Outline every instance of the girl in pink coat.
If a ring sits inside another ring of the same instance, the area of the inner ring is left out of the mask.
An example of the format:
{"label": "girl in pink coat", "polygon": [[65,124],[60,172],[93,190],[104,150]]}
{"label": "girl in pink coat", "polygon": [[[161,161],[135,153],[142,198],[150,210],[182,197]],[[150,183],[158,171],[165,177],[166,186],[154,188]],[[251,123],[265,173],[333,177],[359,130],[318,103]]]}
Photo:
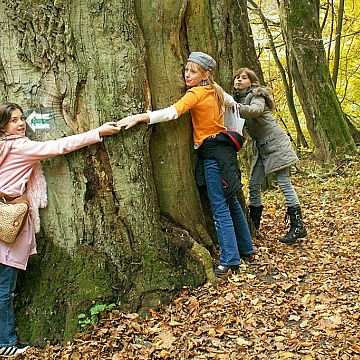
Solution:
{"label": "girl in pink coat", "polygon": [[18,270],[25,270],[29,256],[36,253],[35,233],[39,230],[40,225],[38,212],[38,208],[46,206],[46,183],[38,161],[59,155],[68,153],[89,145],[101,142],[103,136],[111,135],[119,132],[120,128],[114,123],[106,123],[95,129],[79,134],[54,140],[41,142],[33,141],[25,136],[26,124],[22,109],[19,105],[11,103],[0,104],[0,196],[11,199],[26,194],[29,200],[30,210],[24,226],[15,243],[9,244],[0,240],[0,356],[15,357],[25,351],[29,347],[18,342],[15,329],[15,319],[13,303],[13,293],[15,288]]}

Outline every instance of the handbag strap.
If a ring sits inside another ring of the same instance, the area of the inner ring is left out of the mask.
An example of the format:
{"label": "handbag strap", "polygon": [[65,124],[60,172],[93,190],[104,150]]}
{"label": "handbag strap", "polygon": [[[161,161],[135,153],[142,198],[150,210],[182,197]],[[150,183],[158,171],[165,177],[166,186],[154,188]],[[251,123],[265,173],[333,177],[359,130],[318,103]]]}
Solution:
{"label": "handbag strap", "polygon": [[6,201],[10,201],[15,199],[20,196],[12,195],[5,194],[0,192],[0,199],[4,200],[6,203]]}
{"label": "handbag strap", "polygon": [[8,203],[7,202],[9,199],[10,198],[6,195],[2,193],[0,193],[0,202],[4,203]]}
{"label": "handbag strap", "polygon": [[0,201],[4,203],[26,203],[29,207],[29,201],[28,197],[25,193],[21,195],[11,195],[0,193]]}

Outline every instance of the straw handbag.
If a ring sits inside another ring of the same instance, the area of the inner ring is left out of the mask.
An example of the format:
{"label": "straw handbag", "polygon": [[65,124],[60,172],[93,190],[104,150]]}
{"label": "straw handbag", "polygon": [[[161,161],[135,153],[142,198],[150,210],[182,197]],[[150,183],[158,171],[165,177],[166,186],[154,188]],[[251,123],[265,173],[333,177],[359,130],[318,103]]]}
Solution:
{"label": "straw handbag", "polygon": [[7,243],[11,244],[15,242],[22,229],[25,224],[29,210],[29,205],[27,197],[23,195],[14,199],[10,199],[4,196],[0,197],[0,240]]}

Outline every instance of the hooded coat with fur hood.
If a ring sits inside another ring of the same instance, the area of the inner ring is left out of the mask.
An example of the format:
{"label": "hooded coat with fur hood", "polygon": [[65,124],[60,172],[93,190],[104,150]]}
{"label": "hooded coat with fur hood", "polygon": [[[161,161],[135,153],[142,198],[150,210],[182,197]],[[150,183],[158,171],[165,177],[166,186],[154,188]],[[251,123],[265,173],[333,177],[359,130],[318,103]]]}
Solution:
{"label": "hooded coat with fur hood", "polygon": [[271,110],[274,106],[273,98],[267,88],[259,86],[254,86],[246,90],[236,91],[234,98],[240,105],[240,114],[245,120],[245,126],[250,136],[254,139],[258,153],[253,160],[254,165],[257,159],[259,155],[263,162],[266,174],[281,170],[295,164],[299,160],[291,145],[289,137],[276,120]]}
{"label": "hooded coat with fur hood", "polygon": [[30,206],[30,212],[24,227],[14,244],[10,244],[0,241],[0,263],[20,269],[25,270],[26,268],[29,256],[36,253],[35,233],[38,226],[36,217],[37,207],[43,207],[46,203],[46,196],[45,179],[40,170],[39,161],[74,151],[88,145],[102,141],[97,128],[84,133],[66,137],[60,139],[41,142],[33,141],[26,137],[20,136],[12,136],[4,138],[0,138],[0,193],[5,195],[14,196],[20,196],[26,191],[29,198]]}

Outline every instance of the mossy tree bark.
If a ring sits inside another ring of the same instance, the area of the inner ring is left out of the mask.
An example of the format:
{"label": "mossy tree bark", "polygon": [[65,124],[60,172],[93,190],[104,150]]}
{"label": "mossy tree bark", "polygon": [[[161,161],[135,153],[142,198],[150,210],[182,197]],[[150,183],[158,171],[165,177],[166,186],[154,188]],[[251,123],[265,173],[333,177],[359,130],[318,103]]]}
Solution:
{"label": "mossy tree bark", "polygon": [[[49,206],[41,212],[42,230],[37,238],[39,255],[32,257],[28,269],[21,277],[19,295],[16,300],[20,336],[33,342],[71,337],[77,328],[77,315],[97,303],[117,302],[125,310],[143,312],[167,300],[184,285],[197,286],[213,278],[211,252],[214,248],[208,218],[202,207],[193,178],[194,159],[189,118],[185,116],[177,121],[152,127],[140,126],[107,139],[100,144],[43,163],[48,182]],[[168,106],[183,95],[182,67],[190,51],[201,50],[212,54],[220,65],[219,79],[231,82],[233,53],[225,43],[227,32],[233,31],[231,20],[226,30],[220,27],[214,14],[230,19],[228,1],[165,1],[119,0],[111,2],[83,0],[33,1],[12,0],[0,2],[0,77],[2,81],[0,92],[2,100],[17,102],[25,108],[44,107],[53,109],[54,120],[50,131],[35,134],[35,138],[42,140],[56,138],[93,128],[104,122],[148,109]]]}
{"label": "mossy tree bark", "polygon": [[328,161],[335,153],[350,152],[354,150],[354,142],[349,130],[332,82],[326,57],[319,24],[319,0],[278,0],[280,11],[281,24],[289,52],[290,69],[295,83],[295,87],[305,115],[308,129],[320,158]]}

